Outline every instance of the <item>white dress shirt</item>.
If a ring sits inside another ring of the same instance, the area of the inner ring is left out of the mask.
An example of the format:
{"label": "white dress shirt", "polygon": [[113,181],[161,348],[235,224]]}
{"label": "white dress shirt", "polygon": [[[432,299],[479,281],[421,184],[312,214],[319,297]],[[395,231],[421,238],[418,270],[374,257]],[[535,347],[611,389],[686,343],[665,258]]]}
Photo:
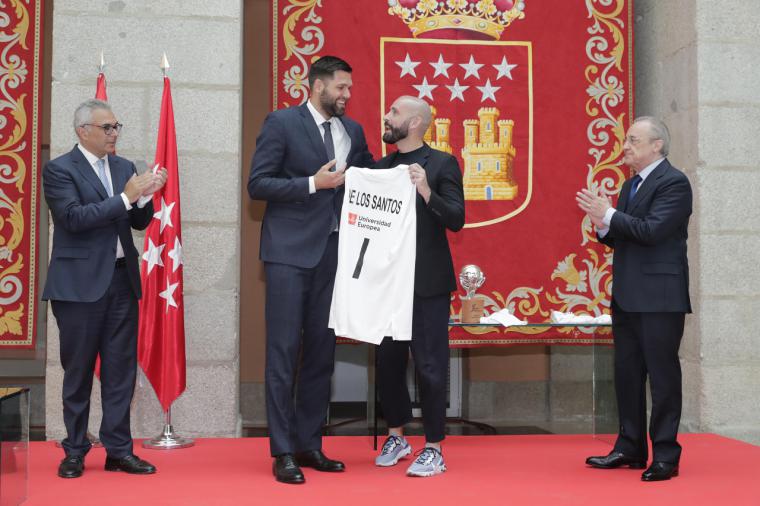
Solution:
{"label": "white dress shirt", "polygon": [[[335,170],[342,168],[346,165],[347,157],[351,148],[351,140],[340,119],[335,117],[325,119],[318,110],[312,105],[310,101],[307,101],[307,106],[318,128],[321,137],[324,143],[324,129],[322,125],[325,121],[330,121],[330,128],[333,140],[336,161]],[[309,179],[309,193],[316,193],[316,188],[313,175]]]}
{"label": "white dress shirt", "polygon": [[[638,185],[636,192],[640,189],[646,179],[653,171],[664,159],[664,157],[656,160],[639,172],[638,175],[641,179],[641,181]],[[608,233],[612,217],[617,210],[611,206],[606,212],[602,220],[605,226],[606,227],[596,229],[599,236],[604,237]]]}
{"label": "white dress shirt", "polygon": [[[99,158],[90,152],[80,144],[76,145],[90,164],[99,180],[100,178],[98,171],[97,162]],[[108,156],[101,158],[104,162],[106,177],[108,181],[109,188],[106,189],[108,193],[113,194],[113,186]],[[145,206],[152,198],[152,195],[140,197],[137,202],[137,206],[141,208]],[[117,245],[116,258],[124,258],[124,253],[123,248],[117,235]],[[120,195],[127,211],[133,208],[126,195],[123,191]]]}

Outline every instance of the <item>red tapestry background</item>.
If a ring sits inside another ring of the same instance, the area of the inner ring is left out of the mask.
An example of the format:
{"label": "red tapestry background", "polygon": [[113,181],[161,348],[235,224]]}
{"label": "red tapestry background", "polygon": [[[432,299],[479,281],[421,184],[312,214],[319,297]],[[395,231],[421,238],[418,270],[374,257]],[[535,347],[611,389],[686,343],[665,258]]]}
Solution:
{"label": "red tapestry background", "polygon": [[35,335],[37,275],[36,270],[37,248],[36,240],[38,211],[39,169],[40,100],[42,0],[16,0],[3,3],[0,22],[0,284],[0,347],[33,348]]}
{"label": "red tapestry background", "polygon": [[[458,157],[465,181],[467,225],[462,232],[450,235],[456,270],[469,263],[480,266],[487,279],[478,292],[485,299],[488,313],[508,306],[518,317],[533,323],[548,322],[551,310],[596,315],[608,313],[611,285],[611,252],[596,241],[589,222],[575,204],[574,193],[584,187],[598,188],[607,195],[616,196],[628,172],[620,163],[623,139],[633,114],[632,0],[353,0],[274,0],[272,6],[272,102],[275,109],[304,103],[308,96],[307,65],[326,54],[338,55],[352,64],[354,85],[347,114],[363,124],[371,152],[378,158],[387,153],[382,138],[382,118],[393,99],[405,93],[426,99],[435,109],[435,122],[426,138],[433,147],[448,151]],[[537,343],[581,344],[597,341],[609,342],[609,329],[484,327],[451,329],[452,345]],[[458,315],[461,304],[458,296],[452,297],[452,316]]]}

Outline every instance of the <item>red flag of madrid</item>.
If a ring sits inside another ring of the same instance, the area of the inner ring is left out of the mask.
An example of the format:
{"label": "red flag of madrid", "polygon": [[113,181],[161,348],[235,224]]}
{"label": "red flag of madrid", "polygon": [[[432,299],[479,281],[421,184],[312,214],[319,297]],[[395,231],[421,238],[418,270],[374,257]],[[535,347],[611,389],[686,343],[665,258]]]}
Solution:
{"label": "red flag of madrid", "polygon": [[165,186],[153,195],[154,218],[146,230],[141,266],[141,277],[143,290],[139,311],[138,359],[164,410],[168,409],[176,398],[185,390],[186,376],[183,289],[183,271],[179,184],[175,127],[169,77],[164,77],[164,84],[155,161],[153,170],[166,168],[168,176]]}

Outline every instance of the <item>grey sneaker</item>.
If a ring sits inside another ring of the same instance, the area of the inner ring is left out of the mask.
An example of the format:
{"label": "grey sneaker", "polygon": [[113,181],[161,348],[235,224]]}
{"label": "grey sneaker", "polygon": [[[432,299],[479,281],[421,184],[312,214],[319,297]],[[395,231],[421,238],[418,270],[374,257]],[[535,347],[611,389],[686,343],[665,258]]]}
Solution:
{"label": "grey sneaker", "polygon": [[443,458],[442,453],[434,448],[426,447],[415,454],[417,457],[407,470],[407,476],[424,477],[431,476],[442,473],[447,470]]}
{"label": "grey sneaker", "polygon": [[410,454],[412,450],[412,448],[406,440],[405,438],[393,435],[389,435],[384,443],[380,454],[375,458],[375,465],[385,467],[396,465],[400,459]]}

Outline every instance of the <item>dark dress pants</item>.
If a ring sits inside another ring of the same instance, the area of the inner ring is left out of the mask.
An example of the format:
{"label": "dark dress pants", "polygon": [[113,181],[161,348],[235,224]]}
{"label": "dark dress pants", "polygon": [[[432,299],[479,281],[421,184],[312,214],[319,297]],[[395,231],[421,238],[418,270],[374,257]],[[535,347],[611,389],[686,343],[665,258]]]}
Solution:
{"label": "dark dress pants", "polygon": [[101,358],[101,384],[102,416],[99,437],[110,457],[121,458],[132,453],[132,440],[130,428],[130,406],[134,391],[136,374],[137,352],[138,301],[131,287],[126,267],[116,267],[111,283],[103,297],[95,302],[81,302],[51,301],[53,313],[56,319],[60,336],[60,358],[64,373],[62,394],[63,398],[64,420],[68,436],[61,443],[67,455],[86,455],[91,445],[87,437],[87,430],[95,361],[99,353]]}
{"label": "dark dress pants", "polygon": [[684,313],[635,313],[623,311],[613,300],[612,311],[614,342],[615,383],[620,427],[615,449],[630,456],[646,460],[648,455],[646,428],[646,381],[649,376],[652,405],[649,429],[653,452],[653,461],[678,464],[682,448],[676,439],[681,416],[682,398],[681,368],[678,353],[683,332],[685,317]]}
{"label": "dark dress pants", "polygon": [[442,441],[445,437],[446,393],[448,382],[449,354],[449,344],[448,327],[450,298],[448,294],[431,297],[414,297],[412,341],[394,341],[389,337],[384,338],[377,351],[378,357],[377,381],[382,410],[389,427],[401,427],[412,420],[412,405],[406,382],[406,373],[410,348],[419,384],[421,404],[426,441],[433,443]]}
{"label": "dark dress pants", "polygon": [[266,349],[265,382],[267,413],[270,442],[271,456],[322,449],[321,435],[328,408],[335,353],[335,333],[327,327],[337,264],[338,233],[332,233],[322,258],[313,269],[273,263],[265,263],[266,281]]}

